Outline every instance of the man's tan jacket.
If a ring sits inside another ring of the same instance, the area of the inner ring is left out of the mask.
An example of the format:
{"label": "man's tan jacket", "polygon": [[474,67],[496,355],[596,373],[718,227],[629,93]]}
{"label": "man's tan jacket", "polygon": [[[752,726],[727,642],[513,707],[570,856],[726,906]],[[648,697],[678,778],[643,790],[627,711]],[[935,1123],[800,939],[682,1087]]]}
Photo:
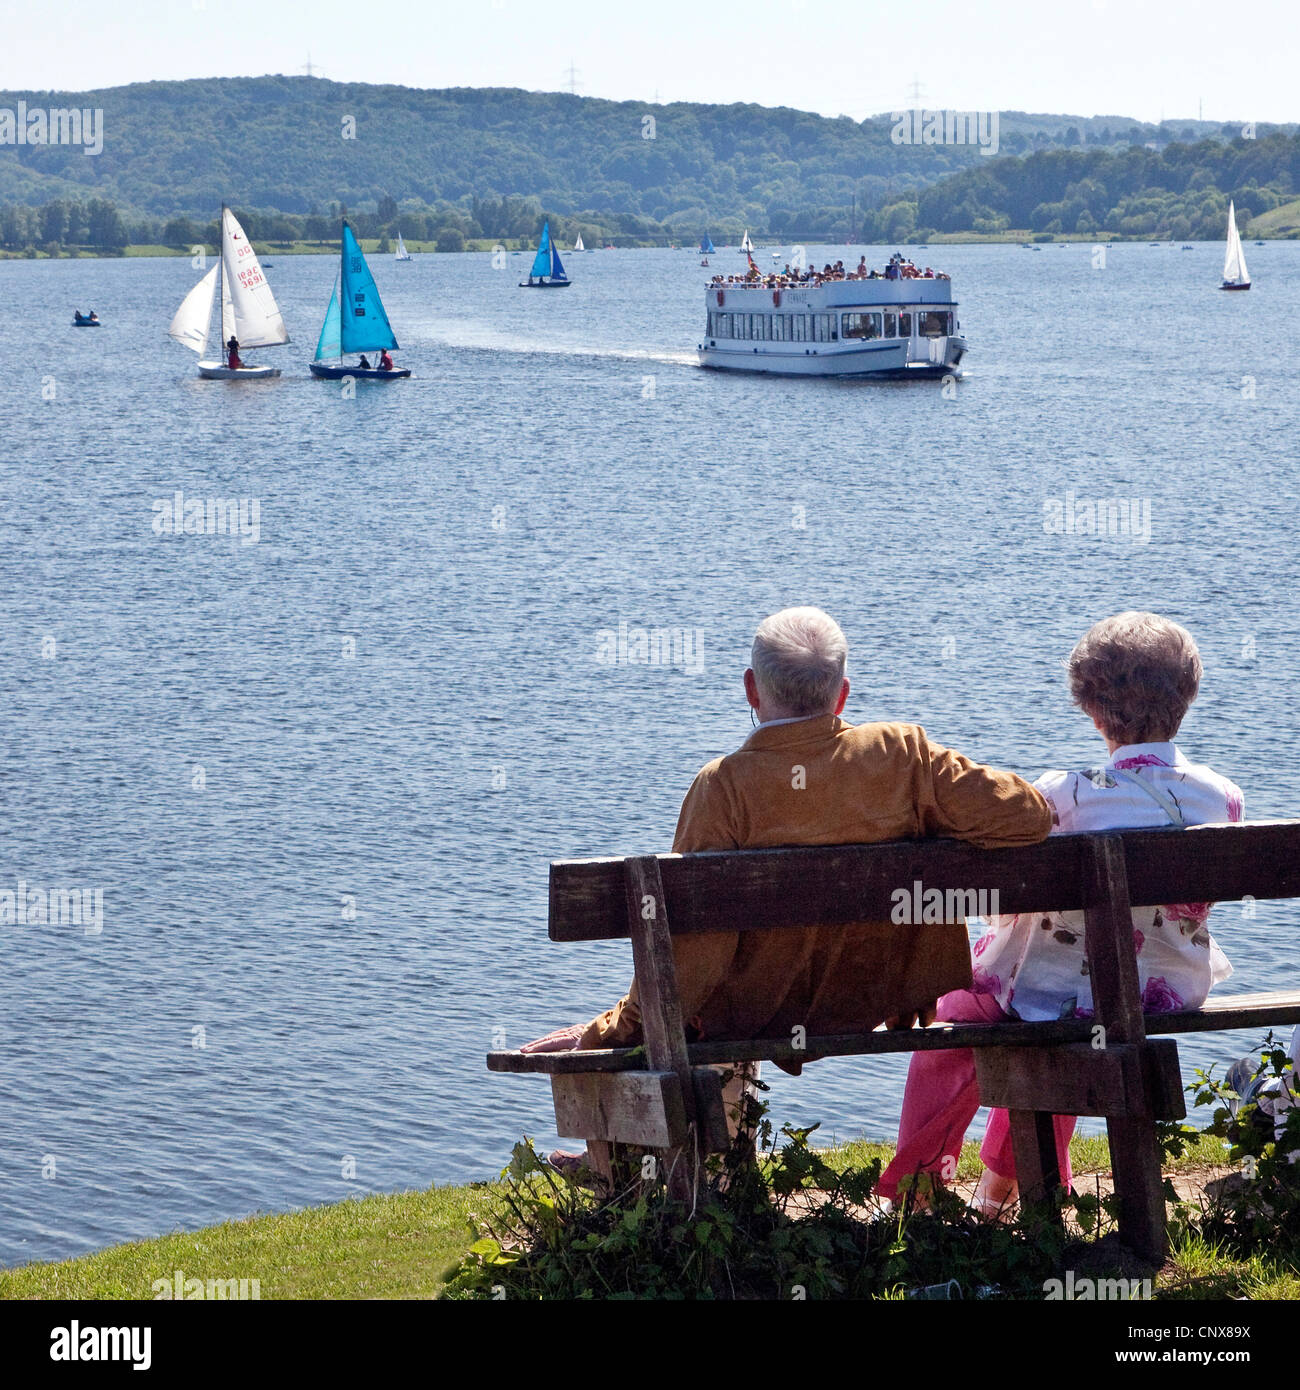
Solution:
{"label": "man's tan jacket", "polygon": [[[834,715],[759,727],[740,749],[702,768],[683,801],[673,848],[675,852],[878,842],[925,837],[953,837],[988,849],[1031,844],[1046,838],[1052,824],[1051,808],[1039,792],[1015,774],[986,767],[929,740],[919,726],[884,722],[853,726]],[[798,1025],[810,1036],[865,1031],[904,1009],[921,1007],[949,989],[968,987],[972,975],[965,923],[925,928],[877,922],[832,927],[710,933],[675,938],[674,951],[683,1015],[693,1036],[710,1039],[789,1037]],[[587,1048],[630,1046],[641,1042],[636,982],[624,999],[589,1024],[578,1045]]]}

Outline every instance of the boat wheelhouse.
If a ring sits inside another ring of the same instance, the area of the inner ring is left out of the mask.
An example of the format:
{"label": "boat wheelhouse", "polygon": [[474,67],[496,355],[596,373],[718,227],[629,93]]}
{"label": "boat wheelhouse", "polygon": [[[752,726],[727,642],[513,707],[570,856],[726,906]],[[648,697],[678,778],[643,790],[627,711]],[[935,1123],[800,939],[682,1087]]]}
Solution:
{"label": "boat wheelhouse", "polygon": [[908,378],[958,376],[966,350],[948,278],[885,278],[881,277],[773,287],[760,281],[709,285],[706,292],[706,337],[699,345],[699,362],[703,367],[787,375]]}

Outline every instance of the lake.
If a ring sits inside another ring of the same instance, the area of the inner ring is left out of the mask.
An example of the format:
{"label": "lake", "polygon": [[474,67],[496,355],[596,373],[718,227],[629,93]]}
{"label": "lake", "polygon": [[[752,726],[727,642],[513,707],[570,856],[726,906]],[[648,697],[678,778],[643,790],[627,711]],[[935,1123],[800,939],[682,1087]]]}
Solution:
{"label": "lake", "polygon": [[[740,683],[755,625],[777,607],[812,602],[836,615],[850,640],[850,720],[915,720],[935,739],[1025,774],[1094,764],[1104,745],[1067,696],[1062,660],[1092,621],[1126,607],[1152,608],[1187,624],[1200,643],[1207,674],[1180,743],[1243,787],[1249,819],[1300,814],[1300,769],[1275,751],[1294,734],[1300,410],[1287,346],[1300,313],[1300,242],[1247,247],[1256,287],[1243,296],[1218,292],[1222,247],[1068,247],[960,246],[916,253],[952,274],[971,372],[959,385],[822,382],[703,372],[695,364],[707,273],[687,251],[610,251],[574,256],[563,295],[519,291],[530,256],[371,257],[412,380],[342,389],[306,373],[336,269],[332,257],[270,257],[269,275],[295,342],[247,357],[284,367],[271,383],[207,383],[164,330],[199,271],[178,260],[0,261],[3,450],[0,655],[5,833],[0,886],[102,892],[102,927],[0,924],[0,1265],[62,1257],[118,1241],[357,1194],[494,1176],[521,1134],[555,1142],[547,1082],[486,1073],[482,1055],[608,1008],[631,978],[627,943],[557,947],[545,938],[549,860],[668,849],[682,795],[702,763],[741,744],[751,727]],[[906,1058],[818,1062],[801,1078],[770,1076],[776,1121],[821,1122],[821,1137],[894,1137]],[[1237,971],[1225,991],[1273,986],[1296,949],[1295,906],[1223,904],[1210,922]],[[626,624],[698,633],[698,669],[598,662],[602,634]],[[158,535],[153,507],[176,494],[245,500],[247,535]],[[1052,510],[1128,498],[1147,524],[1108,536],[1045,528]],[[1250,1034],[1180,1040],[1184,1071],[1246,1051]],[[72,330],[72,309],[97,309],[103,328]],[[719,251],[712,270],[741,268],[735,251]]]}

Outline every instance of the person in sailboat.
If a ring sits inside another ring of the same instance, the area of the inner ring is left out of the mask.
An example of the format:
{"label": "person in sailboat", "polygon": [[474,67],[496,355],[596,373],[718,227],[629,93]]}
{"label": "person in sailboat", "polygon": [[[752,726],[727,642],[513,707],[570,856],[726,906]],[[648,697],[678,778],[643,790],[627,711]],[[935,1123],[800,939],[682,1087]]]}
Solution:
{"label": "person in sailboat", "polygon": [[381,351],[379,361],[379,369],[385,371],[391,371],[395,370],[394,362],[388,349],[384,347]]}
{"label": "person in sailboat", "polygon": [[227,365],[229,370],[240,370],[244,365],[239,355],[239,344],[236,336],[232,334],[227,343]]}
{"label": "person in sailboat", "polygon": [[371,370],[371,365],[366,355],[362,354],[358,365],[361,370]]}

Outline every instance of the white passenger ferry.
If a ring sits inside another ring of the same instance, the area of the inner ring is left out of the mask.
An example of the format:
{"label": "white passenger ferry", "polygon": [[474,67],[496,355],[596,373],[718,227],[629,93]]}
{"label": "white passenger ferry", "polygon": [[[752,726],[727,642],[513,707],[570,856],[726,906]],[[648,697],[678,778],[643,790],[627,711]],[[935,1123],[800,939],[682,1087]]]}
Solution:
{"label": "white passenger ferry", "polygon": [[948,277],[828,279],[819,284],[769,276],[743,282],[711,283],[706,290],[706,338],[699,345],[699,363],[708,368],[791,375],[905,378],[959,376],[968,345],[961,334]]}

